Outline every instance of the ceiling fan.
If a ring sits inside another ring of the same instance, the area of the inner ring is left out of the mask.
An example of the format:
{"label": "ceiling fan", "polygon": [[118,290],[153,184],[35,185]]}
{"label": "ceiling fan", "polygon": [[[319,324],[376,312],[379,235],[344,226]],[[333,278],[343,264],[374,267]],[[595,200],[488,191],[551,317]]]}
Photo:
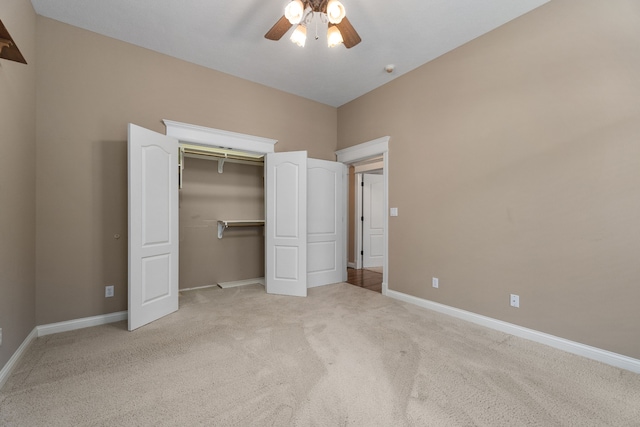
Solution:
{"label": "ceiling fan", "polygon": [[347,49],[353,47],[361,42],[361,38],[346,17],[345,10],[341,2],[337,0],[293,0],[285,7],[285,13],[265,35],[265,38],[276,41],[281,39],[284,34],[293,26],[297,25],[296,29],[291,37],[292,41],[303,48],[306,40],[306,28],[312,21],[315,15],[318,14],[322,22],[328,24],[327,36],[329,48],[343,43]]}

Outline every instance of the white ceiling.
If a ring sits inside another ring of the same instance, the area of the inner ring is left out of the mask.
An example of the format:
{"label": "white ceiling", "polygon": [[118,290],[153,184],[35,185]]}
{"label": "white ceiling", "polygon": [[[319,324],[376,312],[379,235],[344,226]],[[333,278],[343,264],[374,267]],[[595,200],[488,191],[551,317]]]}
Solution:
{"label": "white ceiling", "polygon": [[[340,106],[441,55],[549,1],[541,0],[342,0],[351,23],[362,38],[362,43],[348,50],[344,46],[329,49],[326,44],[326,24],[318,23],[319,40],[314,40],[315,26],[310,25],[306,47],[300,48],[289,41],[291,30],[278,42],[266,40],[263,36],[282,15],[288,0],[31,0],[36,12],[41,15],[114,38],[336,107]],[[395,63],[395,71],[391,74],[385,73],[384,66]]]}

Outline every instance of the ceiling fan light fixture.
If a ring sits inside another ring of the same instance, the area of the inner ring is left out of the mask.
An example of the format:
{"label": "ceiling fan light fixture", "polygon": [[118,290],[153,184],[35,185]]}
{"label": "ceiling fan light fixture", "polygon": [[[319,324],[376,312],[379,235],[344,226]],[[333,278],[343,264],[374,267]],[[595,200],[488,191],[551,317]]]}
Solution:
{"label": "ceiling fan light fixture", "polygon": [[334,47],[338,45],[343,43],[343,39],[342,35],[339,30],[335,25],[330,25],[328,28],[327,35],[328,47]]}
{"label": "ceiling fan light fixture", "polygon": [[300,23],[302,19],[304,11],[304,6],[301,0],[292,0],[285,8],[285,16],[289,21],[293,25]]}
{"label": "ceiling fan light fixture", "polygon": [[[342,43],[348,50],[359,44],[362,40],[347,17],[343,4],[337,0],[287,0],[285,12],[265,35],[265,39],[276,41],[281,39],[286,34],[290,34],[291,41],[301,47],[305,47],[307,28],[315,22],[315,40],[319,39],[318,33],[320,25],[328,25],[327,34],[327,41],[329,48]],[[293,34],[290,33],[293,27]]]}
{"label": "ceiling fan light fixture", "polygon": [[339,24],[346,15],[345,9],[341,2],[337,0],[330,0],[327,5],[326,13],[328,18],[329,22],[335,24]]}
{"label": "ceiling fan light fixture", "polygon": [[291,41],[296,44],[300,47],[304,47],[306,42],[306,29],[307,28],[302,25],[298,25],[296,29],[294,31],[290,38]]}

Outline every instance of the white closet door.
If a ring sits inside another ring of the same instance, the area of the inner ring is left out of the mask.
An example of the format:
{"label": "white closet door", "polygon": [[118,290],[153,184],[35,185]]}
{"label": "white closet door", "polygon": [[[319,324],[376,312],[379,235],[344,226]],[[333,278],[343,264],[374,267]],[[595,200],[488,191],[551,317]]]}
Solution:
{"label": "white closet door", "polygon": [[341,282],[346,271],[346,261],[343,238],[345,226],[344,219],[344,186],[343,182],[347,167],[342,163],[313,159],[307,159],[308,178],[307,195],[308,205],[307,238],[307,273],[308,287],[312,287]]}
{"label": "white closet door", "polygon": [[129,203],[129,272],[128,329],[133,330],[178,310],[178,182],[178,140],[134,125],[129,123],[128,149]]}
{"label": "white closet door", "polygon": [[307,151],[294,152],[272,153],[266,154],[265,167],[265,229],[266,237],[265,285],[267,293],[297,296],[307,296]]}
{"label": "white closet door", "polygon": [[383,175],[365,174],[363,176],[363,250],[363,267],[382,267],[384,256],[384,182]]}

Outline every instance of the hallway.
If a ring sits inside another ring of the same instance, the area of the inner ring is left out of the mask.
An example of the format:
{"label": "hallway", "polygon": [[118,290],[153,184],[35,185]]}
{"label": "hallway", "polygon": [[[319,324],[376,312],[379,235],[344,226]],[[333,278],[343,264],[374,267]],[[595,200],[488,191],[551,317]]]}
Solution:
{"label": "hallway", "polygon": [[358,269],[348,268],[348,274],[347,283],[380,293],[382,292],[382,287],[383,273],[365,269],[356,270]]}

